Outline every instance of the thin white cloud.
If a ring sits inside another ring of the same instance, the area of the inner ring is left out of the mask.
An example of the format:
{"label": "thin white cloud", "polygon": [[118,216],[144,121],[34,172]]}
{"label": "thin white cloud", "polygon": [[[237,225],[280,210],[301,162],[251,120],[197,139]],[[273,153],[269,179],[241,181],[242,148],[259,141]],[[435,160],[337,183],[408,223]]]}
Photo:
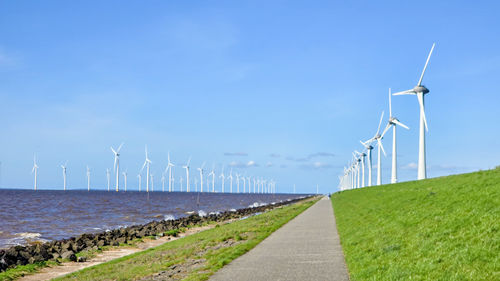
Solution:
{"label": "thin white cloud", "polygon": [[303,169],[313,169],[317,170],[322,169],[329,169],[334,167],[330,164],[324,162],[316,161],[316,162],[304,164],[300,165],[299,167]]}
{"label": "thin white cloud", "polygon": [[251,160],[247,162],[233,161],[230,163],[229,164],[230,167],[239,168],[244,168],[257,167],[259,166],[255,161]]}
{"label": "thin white cloud", "polygon": [[248,153],[244,152],[226,152],[225,151],[224,156],[248,156]]}
{"label": "thin white cloud", "polygon": [[274,158],[280,158],[281,156],[281,155],[276,153],[272,153],[268,156]]}
{"label": "thin white cloud", "polygon": [[401,167],[402,169],[409,170],[414,170],[418,168],[418,167],[417,163],[413,162],[411,162]]}
{"label": "thin white cloud", "polygon": [[297,158],[292,156],[288,156],[287,155],[286,160],[298,162],[307,162],[312,160],[315,158],[319,158],[319,157],[323,158],[330,157],[335,157],[335,154],[327,152],[316,152],[318,153],[313,153],[308,155],[305,157],[301,157]]}

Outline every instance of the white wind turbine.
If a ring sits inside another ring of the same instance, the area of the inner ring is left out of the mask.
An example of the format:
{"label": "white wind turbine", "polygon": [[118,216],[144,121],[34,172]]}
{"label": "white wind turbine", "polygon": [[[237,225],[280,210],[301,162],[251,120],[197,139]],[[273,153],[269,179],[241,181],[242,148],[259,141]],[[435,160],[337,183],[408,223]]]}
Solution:
{"label": "white wind turbine", "polygon": [[[150,176],[150,165],[152,162],[148,157],[147,145],[146,147],[145,145],[145,161],[141,169],[140,173],[142,173],[142,172],[146,166],[146,191],[149,192],[149,187],[150,177],[151,179],[151,183],[153,186],[153,180],[152,182],[153,177],[152,173]],[[153,192],[153,187],[152,190]]]}
{"label": "white wind turbine", "polygon": [[374,141],[372,140],[370,140],[366,142],[359,141],[365,148],[367,152],[368,170],[368,186],[372,186],[372,154],[373,146],[370,144]]}
{"label": "white wind turbine", "polygon": [[37,190],[37,172],[39,167],[38,166],[36,162],[36,155],[34,155],[34,159],[33,162],[34,164],[32,170],[32,174],[34,174],[34,190]]}
{"label": "white wind turbine", "polygon": [[212,168],[212,169],[208,176],[208,177],[212,176],[212,191],[214,194],[215,190],[215,179],[214,164]]}
{"label": "white wind turbine", "polygon": [[186,192],[190,192],[189,174],[189,166],[191,158],[191,155],[188,159],[187,164],[182,168],[186,169]]}
{"label": "white wind turbine", "polygon": [[368,144],[374,141],[377,141],[378,151],[377,173],[377,185],[381,185],[381,149],[384,155],[386,155],[386,154],[381,141],[385,132],[382,133],[384,134],[380,134],[380,129],[382,121],[384,114],[384,112],[382,112],[381,117],[379,123],[378,129],[374,137],[362,144]]}
{"label": "white wind turbine", "polygon": [[222,166],[222,171],[220,176],[218,177],[221,178],[221,190],[223,194],[225,191],[225,179],[224,170],[224,166]]}
{"label": "white wind turbine", "polygon": [[139,193],[141,191],[142,179],[142,178],[141,174],[138,174],[137,177],[138,177],[139,187]]}
{"label": "white wind turbine", "polygon": [[243,193],[246,193],[246,186],[245,177],[243,176],[241,176],[241,180],[243,181]]}
{"label": "white wind turbine", "polygon": [[117,150],[114,150],[112,146],[111,149],[112,153],[113,151],[114,157],[114,169],[116,176],[116,192],[120,191],[119,190],[119,161],[120,151],[123,145],[123,143],[121,143]]}
{"label": "white wind turbine", "polygon": [[416,95],[419,103],[420,111],[420,122],[419,145],[418,170],[418,180],[427,178],[426,171],[426,154],[425,135],[425,131],[428,131],[427,123],[425,115],[424,104],[424,95],[430,92],[426,87],[422,85],[422,81],[427,67],[434,48],[436,43],[433,43],[425,64],[422,73],[418,82],[416,86],[412,89],[400,92],[399,92],[392,95]]}
{"label": "white wind turbine", "polygon": [[195,186],[195,191],[198,192],[198,182],[197,177],[194,178]]}
{"label": "white wind turbine", "polygon": [[205,164],[205,161],[200,168],[197,168],[197,169],[200,173],[200,192],[203,192],[203,182],[204,170],[203,168]]}
{"label": "white wind turbine", "polygon": [[172,173],[172,169],[175,165],[170,161],[170,155],[168,151],[168,163],[167,168],[169,171],[169,192],[172,192],[172,179],[173,181]]}
{"label": "white wind turbine", "polygon": [[240,182],[239,180],[240,176],[237,172],[236,174],[237,188],[237,193],[240,193]]}
{"label": "white wind turbine", "polygon": [[229,180],[230,178],[230,193],[233,193],[233,178],[232,173],[232,169],[231,167],[230,174],[228,177]]}
{"label": "white wind turbine", "polygon": [[123,171],[125,172],[122,172],[122,174],[124,178],[124,183],[125,193],[127,190],[127,171]]}
{"label": "white wind turbine", "polygon": [[183,189],[183,178],[184,177],[180,176],[180,190],[182,193]]}
{"label": "white wind turbine", "polygon": [[362,179],[361,183],[361,187],[365,187],[365,158],[367,154],[363,152],[361,152],[355,151],[355,152],[361,160]]}
{"label": "white wind turbine", "polygon": [[90,169],[88,165],[87,167],[87,174],[86,172],[88,183],[88,191],[90,191]]}
{"label": "white wind turbine", "polygon": [[165,173],[162,173],[161,179],[162,187],[162,192],[164,192],[165,182]]}
{"label": "white wind turbine", "polygon": [[67,174],[66,176],[67,162],[69,161],[66,161],[64,165],[61,165],[63,176],[63,190],[66,190],[67,184]]}
{"label": "white wind turbine", "polygon": [[396,183],[397,181],[397,165],[396,132],[396,126],[400,126],[408,130],[409,130],[409,127],[408,127],[399,121],[396,117],[392,115],[391,89],[389,87],[389,120],[387,125],[384,131],[384,134],[392,125],[393,131],[393,136],[392,157],[392,164],[391,183]]}
{"label": "white wind turbine", "polygon": [[248,184],[248,193],[251,193],[251,178],[250,177],[246,177]]}

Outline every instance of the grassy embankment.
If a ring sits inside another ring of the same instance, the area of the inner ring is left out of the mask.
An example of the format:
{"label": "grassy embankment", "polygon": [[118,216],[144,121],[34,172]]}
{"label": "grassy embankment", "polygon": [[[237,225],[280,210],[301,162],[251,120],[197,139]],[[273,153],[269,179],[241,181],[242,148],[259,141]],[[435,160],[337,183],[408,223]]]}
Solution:
{"label": "grassy embankment", "polygon": [[337,225],[351,280],[500,280],[500,167],[494,170],[388,185],[352,190],[333,194],[332,201],[335,212]]}
{"label": "grassy embankment", "polygon": [[316,200],[307,200],[289,206],[285,206],[259,215],[227,224],[219,225],[214,228],[134,254],[92,267],[87,268],[55,280],[134,280],[160,272],[166,277],[169,276],[181,278],[187,280],[205,280],[216,271],[234,259],[250,250],[277,229],[312,205]]}

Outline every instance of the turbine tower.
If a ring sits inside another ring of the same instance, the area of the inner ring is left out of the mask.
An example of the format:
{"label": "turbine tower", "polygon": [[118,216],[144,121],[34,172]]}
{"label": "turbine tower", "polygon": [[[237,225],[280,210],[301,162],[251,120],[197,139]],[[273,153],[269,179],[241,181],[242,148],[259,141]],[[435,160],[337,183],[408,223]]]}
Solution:
{"label": "turbine tower", "polygon": [[124,183],[125,193],[127,190],[127,171],[123,171],[125,172],[122,172],[122,174],[124,178]]}
{"label": "turbine tower", "polygon": [[154,189],[154,176],[151,172],[150,179],[151,177],[151,190],[153,193]]}
{"label": "turbine tower", "polygon": [[361,183],[361,187],[365,187],[365,158],[367,154],[363,152],[354,151],[360,157],[361,161],[362,178]]}
{"label": "turbine tower", "polygon": [[210,176],[208,177],[212,176],[212,191],[214,194],[215,190],[215,177],[214,168],[214,164],[212,168],[212,169],[208,176]]}
{"label": "turbine tower", "polygon": [[[152,173],[150,176],[150,165],[152,162],[148,157],[147,145],[146,147],[145,145],[145,161],[141,169],[140,173],[142,173],[142,172],[146,166],[146,191],[149,192],[149,185],[150,179],[151,177],[151,182],[153,185],[152,180],[153,178]],[[153,189],[152,190],[153,192]]]}
{"label": "turbine tower", "polygon": [[233,193],[233,178],[232,173],[232,169],[231,167],[230,174],[228,177],[229,180],[230,178],[230,193]]}
{"label": "turbine tower", "polygon": [[248,184],[248,192],[250,195],[251,191],[251,178],[250,177],[246,177]]}
{"label": "turbine tower", "polygon": [[429,91],[422,83],[423,78],[431,56],[435,46],[435,43],[433,43],[425,64],[422,73],[418,82],[416,86],[412,89],[396,93],[393,95],[416,95],[417,97],[420,109],[420,121],[419,146],[418,169],[418,180],[425,179],[427,178],[426,169],[426,154],[425,135],[425,131],[428,131],[427,123],[425,115],[424,104],[424,97]]}
{"label": "turbine tower", "polygon": [[183,182],[183,178],[184,177],[180,176],[180,190],[182,193],[183,190],[183,186],[182,188]]}
{"label": "turbine tower", "polygon": [[119,161],[120,151],[123,145],[123,143],[121,143],[117,150],[114,150],[112,146],[111,149],[112,153],[113,151],[114,157],[114,169],[116,176],[116,192],[120,191],[119,190]]}
{"label": "turbine tower", "polygon": [[387,125],[384,131],[384,134],[392,125],[393,131],[393,135],[392,156],[392,164],[391,183],[396,183],[397,181],[397,161],[396,130],[396,126],[400,126],[408,130],[409,130],[409,127],[408,127],[399,121],[396,117],[392,115],[391,89],[389,87],[389,120]]}
{"label": "turbine tower", "polygon": [[186,169],[186,192],[190,192],[189,174],[189,166],[191,158],[191,155],[188,159],[187,164],[182,168]]}
{"label": "turbine tower", "polygon": [[167,168],[169,171],[169,192],[172,192],[172,179],[173,181],[172,174],[172,169],[175,165],[170,161],[170,155],[168,151],[168,163]]}
{"label": "turbine tower", "polygon": [[34,155],[34,164],[32,170],[32,174],[34,174],[34,190],[37,190],[37,172],[39,167],[38,166],[36,162],[36,155]]}
{"label": "turbine tower", "polygon": [[138,174],[137,177],[138,177],[139,185],[139,193],[141,191],[142,179],[142,178],[141,174]]}
{"label": "turbine tower", "polygon": [[63,190],[66,190],[67,181],[66,176],[66,170],[67,162],[69,161],[66,161],[64,165],[61,165],[63,176]]}
{"label": "turbine tower", "polygon": [[197,168],[197,169],[200,173],[200,192],[203,192],[203,180],[204,172],[203,168],[205,164],[205,161],[200,168]]}
{"label": "turbine tower", "polygon": [[90,191],[90,169],[88,165],[87,167],[87,171],[86,175],[87,173],[88,187],[88,191]]}
{"label": "turbine tower", "polygon": [[195,191],[198,192],[198,182],[197,177],[194,178],[195,186]]}
{"label": "turbine tower", "polygon": [[221,190],[223,194],[225,191],[225,179],[224,170],[224,166],[222,166],[222,171],[220,176],[218,177],[222,179],[221,182]]}
{"label": "turbine tower", "polygon": [[240,176],[237,172],[236,174],[237,186],[237,193],[240,193],[240,179],[239,181]]}

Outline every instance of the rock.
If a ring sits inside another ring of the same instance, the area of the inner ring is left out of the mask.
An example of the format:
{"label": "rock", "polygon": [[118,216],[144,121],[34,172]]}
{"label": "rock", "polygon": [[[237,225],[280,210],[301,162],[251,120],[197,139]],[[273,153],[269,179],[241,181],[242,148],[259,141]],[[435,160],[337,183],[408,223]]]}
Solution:
{"label": "rock", "polygon": [[83,256],[79,256],[81,257],[78,257],[77,262],[84,262],[88,259],[87,258]]}
{"label": "rock", "polygon": [[61,257],[58,253],[52,253],[52,259],[55,260],[56,260]]}
{"label": "rock", "polygon": [[77,259],[77,258],[74,252],[72,251],[66,251],[60,256],[64,259],[68,259],[72,261],[76,261]]}
{"label": "rock", "polygon": [[104,244],[106,244],[104,240],[99,240],[97,243],[97,247],[101,248],[102,247],[106,245]]}

